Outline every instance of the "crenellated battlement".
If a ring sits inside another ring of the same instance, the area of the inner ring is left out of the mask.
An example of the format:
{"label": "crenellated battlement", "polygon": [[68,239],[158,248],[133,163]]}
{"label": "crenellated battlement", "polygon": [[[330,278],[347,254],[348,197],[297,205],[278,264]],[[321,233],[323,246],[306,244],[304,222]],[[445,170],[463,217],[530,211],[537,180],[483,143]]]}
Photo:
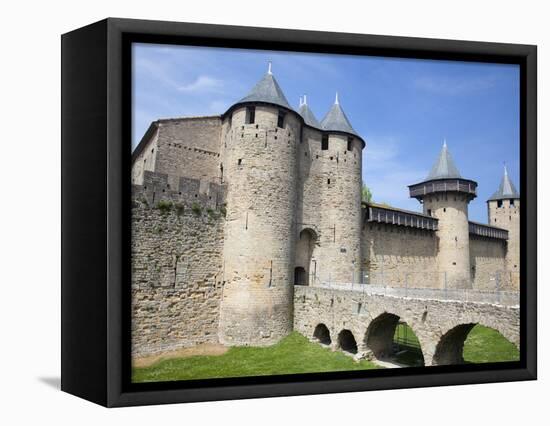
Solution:
{"label": "crenellated battlement", "polygon": [[197,205],[204,209],[221,210],[225,205],[226,189],[226,185],[216,183],[205,180],[191,178],[180,176],[172,176],[162,173],[145,171],[144,176],[143,185],[132,185],[132,196],[134,200],[138,200],[145,201],[149,206],[153,207],[162,201],[168,201],[190,207]]}

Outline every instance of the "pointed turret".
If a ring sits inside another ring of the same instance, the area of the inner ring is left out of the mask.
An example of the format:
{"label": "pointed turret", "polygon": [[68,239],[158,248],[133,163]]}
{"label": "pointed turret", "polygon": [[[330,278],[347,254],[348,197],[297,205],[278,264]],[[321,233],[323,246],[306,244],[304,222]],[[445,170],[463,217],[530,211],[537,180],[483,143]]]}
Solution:
{"label": "pointed turret", "polygon": [[463,178],[455,164],[447,145],[445,139],[443,145],[438,157],[426,179],[420,183],[409,186],[410,196],[416,198],[420,201],[428,194],[437,193],[445,193],[449,192],[462,193],[467,196],[468,201],[476,197],[476,192],[477,184],[475,181]]}
{"label": "pointed turret", "polygon": [[300,97],[300,102],[299,113],[302,117],[307,125],[318,129],[322,129],[322,126],[317,119],[309,107],[307,103],[307,96],[305,95],[301,99]]}
{"label": "pointed turret", "polygon": [[336,93],[335,101],[333,105],[321,122],[323,130],[328,131],[344,132],[361,138],[357,132],[353,128],[350,122],[345,113],[340,105],[338,97],[338,93]]}
{"label": "pointed turret", "polygon": [[487,200],[490,201],[494,200],[515,199],[519,199],[520,197],[518,192],[509,177],[506,166],[504,166],[504,173],[502,178],[498,190]]}
{"label": "pointed turret", "polygon": [[453,178],[462,178],[456,166],[448,149],[447,144],[445,140],[437,160],[434,164],[426,180],[442,179]]}
{"label": "pointed turret", "polygon": [[426,179],[422,182],[409,186],[410,197],[415,198],[423,204],[423,213],[438,219],[438,228],[436,232],[439,246],[438,252],[436,257],[438,270],[442,278],[441,287],[448,288],[471,288],[471,276],[468,207],[469,202],[476,197],[477,182],[462,177],[450,154],[446,141],[445,140],[438,157]]}
{"label": "pointed turret", "polygon": [[264,76],[252,89],[249,94],[237,102],[238,103],[259,102],[273,104],[292,110],[282,90],[272,72],[271,66],[271,62],[269,62],[268,71]]}

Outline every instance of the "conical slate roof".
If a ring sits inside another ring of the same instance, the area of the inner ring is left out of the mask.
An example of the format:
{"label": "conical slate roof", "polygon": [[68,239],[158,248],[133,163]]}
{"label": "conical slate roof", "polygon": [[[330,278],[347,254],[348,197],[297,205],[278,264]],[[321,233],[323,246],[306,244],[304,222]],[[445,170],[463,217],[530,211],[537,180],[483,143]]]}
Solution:
{"label": "conical slate roof", "polygon": [[442,148],[437,160],[434,164],[426,180],[426,181],[439,179],[456,178],[462,178],[448,150],[446,142],[445,141]]}
{"label": "conical slate roof", "polygon": [[488,201],[494,200],[511,199],[519,199],[520,197],[518,192],[513,184],[510,179],[508,175],[506,165],[504,168],[504,173],[498,190],[490,197]]}
{"label": "conical slate roof", "polygon": [[286,108],[292,110],[282,90],[271,72],[271,63],[269,63],[269,69],[265,76],[256,84],[248,95],[241,99],[238,103],[253,102],[263,102],[278,105]]}
{"label": "conical slate roof", "polygon": [[315,128],[322,129],[321,125],[312,112],[307,103],[307,99],[305,95],[304,94],[303,103],[302,101],[300,102],[299,113],[302,117],[307,125]]}
{"label": "conical slate roof", "polygon": [[353,128],[349,120],[340,105],[338,99],[338,94],[336,94],[335,102],[329,111],[326,115],[321,122],[322,128],[327,131],[336,131],[348,133],[360,137],[357,133]]}

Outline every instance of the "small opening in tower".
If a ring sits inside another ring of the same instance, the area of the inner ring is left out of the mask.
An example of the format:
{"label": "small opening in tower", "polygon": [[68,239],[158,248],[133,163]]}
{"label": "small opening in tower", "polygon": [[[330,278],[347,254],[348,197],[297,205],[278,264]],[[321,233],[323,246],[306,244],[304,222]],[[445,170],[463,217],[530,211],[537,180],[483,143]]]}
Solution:
{"label": "small opening in tower", "polygon": [[254,124],[255,120],[255,108],[254,106],[250,106],[246,108],[246,116],[245,120],[246,124]]}
{"label": "small opening in tower", "polygon": [[503,202],[502,200],[498,200],[497,203],[497,207],[500,208],[503,206]]}
{"label": "small opening in tower", "polygon": [[329,179],[331,178],[327,179],[327,184],[329,184],[330,186],[331,180]]}
{"label": "small opening in tower", "polygon": [[348,137],[347,140],[347,151],[352,151],[353,139],[354,138]]}
{"label": "small opening in tower", "polygon": [[329,142],[328,135],[323,135],[322,140],[322,144],[321,149],[324,150],[328,150],[329,148]]}
{"label": "small opening in tower", "polygon": [[514,201],[512,198],[510,201],[510,206],[514,206]]}
{"label": "small opening in tower", "polygon": [[238,165],[242,165],[242,159],[238,159]]}
{"label": "small opening in tower", "polygon": [[278,116],[277,127],[282,128],[284,128],[284,124],[285,112],[280,110],[279,109]]}
{"label": "small opening in tower", "polygon": [[430,209],[429,210],[428,208],[427,213],[430,217],[432,214],[432,210]]}
{"label": "small opening in tower", "polygon": [[446,212],[446,208],[443,208],[443,211]]}

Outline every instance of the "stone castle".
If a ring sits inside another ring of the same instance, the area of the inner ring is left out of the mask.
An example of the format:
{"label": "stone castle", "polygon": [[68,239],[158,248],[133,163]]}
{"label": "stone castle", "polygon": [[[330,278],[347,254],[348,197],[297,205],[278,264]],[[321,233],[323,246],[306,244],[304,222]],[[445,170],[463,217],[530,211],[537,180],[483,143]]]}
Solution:
{"label": "stone castle", "polygon": [[468,204],[476,195],[477,183],[460,175],[445,143],[427,179],[409,186],[409,193],[423,205],[420,213],[362,201],[362,155],[366,140],[354,130],[337,98],[322,121],[317,121],[304,96],[297,111],[291,107],[270,68],[246,96],[218,116],[161,119],[152,123],[132,155],[132,230],[133,356],[137,356],[215,341],[227,345],[267,345],[275,343],[296,328],[296,298],[305,286],[321,288],[333,284],[384,286],[412,289],[460,289],[476,291],[519,290],[519,194],[505,171],[499,189],[488,201],[488,224],[468,221]]}

